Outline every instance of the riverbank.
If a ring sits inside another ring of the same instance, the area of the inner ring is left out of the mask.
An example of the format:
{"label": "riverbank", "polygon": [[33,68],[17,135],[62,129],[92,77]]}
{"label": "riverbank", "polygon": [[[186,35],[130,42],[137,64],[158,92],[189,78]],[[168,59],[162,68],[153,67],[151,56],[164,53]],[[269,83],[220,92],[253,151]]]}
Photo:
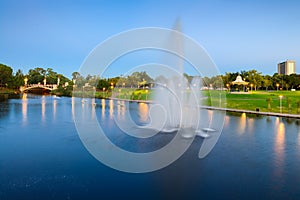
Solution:
{"label": "riverbank", "polygon": [[[246,94],[240,93],[226,93],[226,108],[245,110],[253,110],[259,109],[260,112],[275,113],[298,114],[300,114],[300,91],[282,91],[256,91],[250,92]],[[209,93],[213,94],[216,93],[212,91]],[[211,105],[206,104],[209,106]]]}
{"label": "riverbank", "polygon": [[19,98],[20,96],[20,92],[16,90],[4,88],[1,88],[0,91],[0,100],[4,100],[12,98]]}
{"label": "riverbank", "polygon": [[[203,105],[198,107],[201,109],[215,110],[228,112],[243,113],[252,114],[256,115],[273,116],[280,117],[293,118],[300,119],[300,115],[298,114],[281,113],[273,112],[262,112],[258,110],[237,109],[231,108],[223,108],[219,107],[207,106]],[[135,100],[125,99],[113,98],[109,98],[107,99],[115,100],[131,102],[144,103],[153,103],[153,101],[151,100]]]}
{"label": "riverbank", "polygon": [[[235,112],[256,114],[263,115],[272,115],[279,116],[290,117],[294,117],[298,118],[300,111],[300,91],[255,91],[247,93],[229,93],[226,91],[209,90],[205,91],[202,91],[202,105],[208,108],[214,108],[216,104],[218,107],[220,100],[220,96],[222,96],[223,106],[219,106],[229,112]],[[121,88],[117,88],[112,91],[95,91],[90,91],[83,93],[80,91],[73,92],[73,95],[77,97],[95,98],[104,99],[123,100],[133,102],[153,103],[151,101],[154,97],[154,90],[148,89]],[[70,95],[55,94],[61,96],[68,96]],[[72,92],[68,93],[68,94],[72,95]]]}
{"label": "riverbank", "polygon": [[231,112],[240,113],[253,114],[257,115],[272,116],[280,117],[293,118],[300,119],[300,115],[298,114],[279,113],[271,112],[264,112],[249,110],[236,109],[228,108],[221,108],[209,106],[200,106],[201,109],[217,110],[222,111]]}

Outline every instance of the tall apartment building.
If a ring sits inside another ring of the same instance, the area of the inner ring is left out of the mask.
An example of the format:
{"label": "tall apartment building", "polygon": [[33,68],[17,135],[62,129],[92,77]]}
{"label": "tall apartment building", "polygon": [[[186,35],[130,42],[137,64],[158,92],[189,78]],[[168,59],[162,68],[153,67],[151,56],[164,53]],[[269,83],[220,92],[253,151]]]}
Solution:
{"label": "tall apartment building", "polygon": [[278,66],[278,74],[286,75],[290,75],[291,74],[296,73],[296,62],[291,60],[287,60],[287,61],[279,63]]}

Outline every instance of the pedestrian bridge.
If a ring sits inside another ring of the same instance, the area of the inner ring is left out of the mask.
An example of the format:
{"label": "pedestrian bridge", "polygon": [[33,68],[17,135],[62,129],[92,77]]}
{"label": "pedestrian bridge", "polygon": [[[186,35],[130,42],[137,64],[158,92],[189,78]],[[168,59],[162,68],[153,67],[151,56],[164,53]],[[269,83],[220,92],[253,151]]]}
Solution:
{"label": "pedestrian bridge", "polygon": [[40,84],[29,84],[31,85],[22,86],[20,87],[20,91],[23,92],[29,91],[32,90],[44,90],[51,91],[57,89],[57,85],[55,84],[46,84],[48,85]]}

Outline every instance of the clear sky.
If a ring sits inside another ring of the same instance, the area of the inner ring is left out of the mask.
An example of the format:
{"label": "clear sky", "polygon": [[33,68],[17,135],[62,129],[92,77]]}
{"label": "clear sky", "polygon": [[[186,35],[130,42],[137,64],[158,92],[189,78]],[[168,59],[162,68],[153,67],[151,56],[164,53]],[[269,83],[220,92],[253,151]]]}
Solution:
{"label": "clear sky", "polygon": [[[11,66],[15,70],[21,68],[26,74],[29,68],[35,67],[52,68],[56,71],[70,77],[73,71],[78,71],[84,59],[94,47],[107,38],[118,33],[132,28],[149,27],[156,27],[171,28],[179,16],[182,24],[182,31],[202,45],[212,58],[222,73],[227,72],[234,72],[243,70],[256,69],[264,74],[272,74],[276,72],[278,62],[288,59],[297,60],[297,73],[300,73],[300,1],[262,0],[243,1],[239,0],[163,0],[123,0],[115,1],[111,0],[101,1],[33,1],[1,0],[0,5],[0,63]],[[111,75],[121,75],[114,71]]]}

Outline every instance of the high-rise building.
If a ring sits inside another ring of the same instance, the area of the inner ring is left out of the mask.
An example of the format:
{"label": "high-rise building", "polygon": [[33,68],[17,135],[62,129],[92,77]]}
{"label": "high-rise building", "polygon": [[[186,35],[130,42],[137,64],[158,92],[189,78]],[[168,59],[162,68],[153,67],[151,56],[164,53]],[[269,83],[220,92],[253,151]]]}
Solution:
{"label": "high-rise building", "polygon": [[287,61],[279,63],[278,66],[278,74],[283,75],[289,75],[295,73],[296,73],[296,62],[291,60],[287,60]]}

